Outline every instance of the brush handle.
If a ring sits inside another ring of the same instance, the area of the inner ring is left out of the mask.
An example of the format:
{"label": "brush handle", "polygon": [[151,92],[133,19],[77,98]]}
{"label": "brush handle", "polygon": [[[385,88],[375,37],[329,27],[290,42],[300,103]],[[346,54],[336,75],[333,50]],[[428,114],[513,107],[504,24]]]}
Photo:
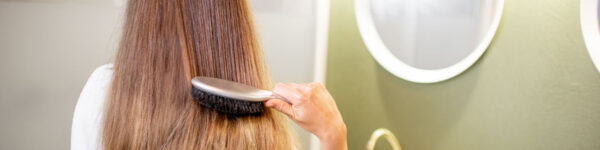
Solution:
{"label": "brush handle", "polygon": [[285,98],[274,92],[272,92],[272,94],[270,98],[279,99],[280,99],[288,103],[288,104],[292,104],[290,101]]}

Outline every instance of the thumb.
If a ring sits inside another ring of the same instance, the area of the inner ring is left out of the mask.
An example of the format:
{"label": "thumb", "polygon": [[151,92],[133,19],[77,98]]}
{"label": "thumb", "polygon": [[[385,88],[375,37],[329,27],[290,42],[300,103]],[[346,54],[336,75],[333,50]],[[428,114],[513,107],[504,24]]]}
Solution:
{"label": "thumb", "polygon": [[290,119],[294,120],[295,116],[295,115],[292,109],[292,106],[288,103],[280,99],[270,99],[265,102],[265,106],[268,107],[276,109],[276,110],[281,112],[287,115]]}

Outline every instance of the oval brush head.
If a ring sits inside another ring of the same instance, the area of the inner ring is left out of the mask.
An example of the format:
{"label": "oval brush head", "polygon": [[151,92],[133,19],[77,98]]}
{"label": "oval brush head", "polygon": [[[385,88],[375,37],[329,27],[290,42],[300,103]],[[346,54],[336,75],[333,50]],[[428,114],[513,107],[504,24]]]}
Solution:
{"label": "oval brush head", "polygon": [[218,112],[233,115],[247,115],[258,114],[264,111],[264,106],[262,102],[272,97],[273,93],[270,91],[260,89],[240,83],[221,79],[206,77],[195,77],[192,81],[192,87],[191,94],[196,100],[200,104],[205,107],[218,111]]}

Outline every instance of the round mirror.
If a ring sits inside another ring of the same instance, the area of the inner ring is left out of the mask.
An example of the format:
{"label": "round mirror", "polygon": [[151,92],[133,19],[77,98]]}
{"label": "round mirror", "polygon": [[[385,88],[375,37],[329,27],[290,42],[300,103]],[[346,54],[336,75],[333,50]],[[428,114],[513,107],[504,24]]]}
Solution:
{"label": "round mirror", "polygon": [[361,36],[371,54],[381,66],[393,74],[401,78],[418,83],[431,83],[446,80],[455,76],[464,71],[477,61],[487,48],[493,37],[499,24],[503,7],[504,0],[355,0],[355,7],[357,22]]}
{"label": "round mirror", "polygon": [[600,71],[600,12],[599,7],[600,9],[600,4],[598,0],[580,0],[580,18],[582,31],[585,43],[589,54],[598,71]]}

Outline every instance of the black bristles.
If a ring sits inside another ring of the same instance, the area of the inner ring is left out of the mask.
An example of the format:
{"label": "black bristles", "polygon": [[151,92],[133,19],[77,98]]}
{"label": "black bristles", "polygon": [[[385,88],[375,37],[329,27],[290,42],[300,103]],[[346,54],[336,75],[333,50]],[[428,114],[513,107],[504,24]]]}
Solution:
{"label": "black bristles", "polygon": [[262,102],[252,102],[234,99],[220,96],[205,92],[199,89],[192,87],[191,94],[196,100],[200,104],[205,107],[218,111],[218,112],[236,116],[253,115],[259,114],[263,112],[265,108]]}

